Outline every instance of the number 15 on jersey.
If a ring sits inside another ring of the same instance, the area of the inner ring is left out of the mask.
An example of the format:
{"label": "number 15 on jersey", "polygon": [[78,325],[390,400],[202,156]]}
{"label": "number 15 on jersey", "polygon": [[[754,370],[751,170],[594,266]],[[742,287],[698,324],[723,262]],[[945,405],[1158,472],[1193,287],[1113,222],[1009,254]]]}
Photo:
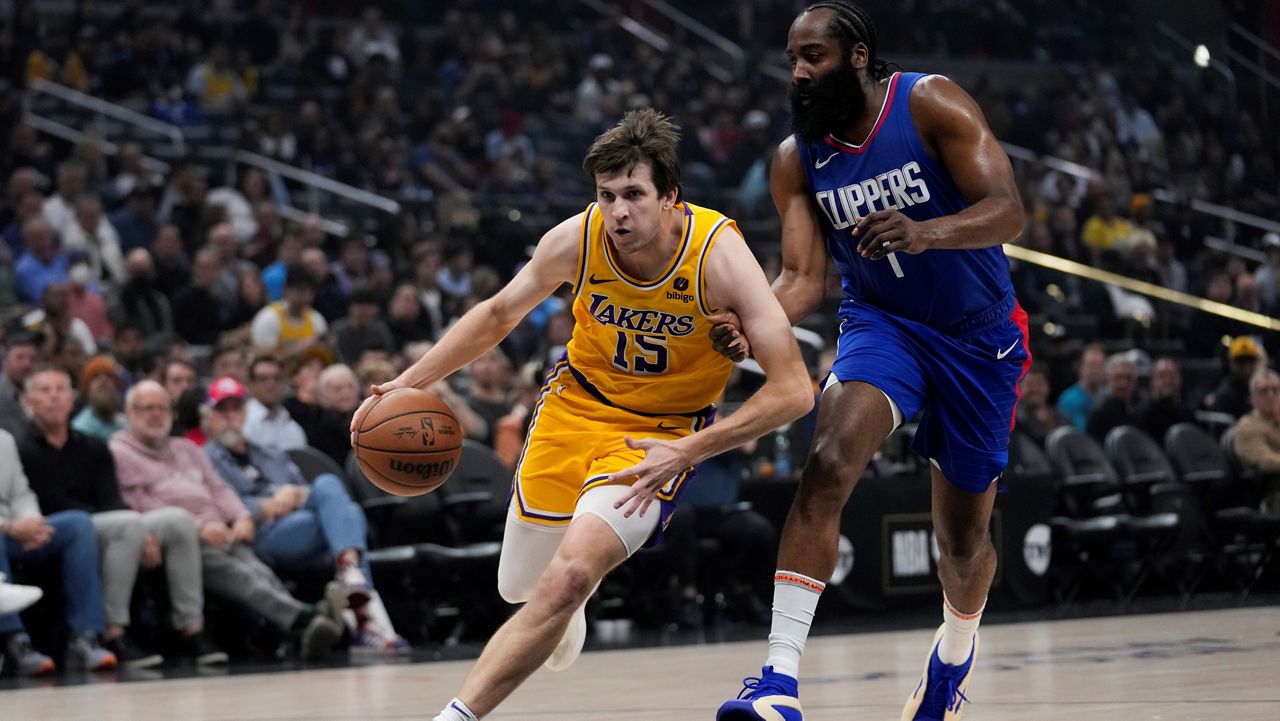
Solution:
{"label": "number 15 on jersey", "polygon": [[657,375],[667,371],[668,359],[667,336],[660,334],[635,333],[619,330],[617,334],[617,343],[613,363],[620,370],[633,374]]}

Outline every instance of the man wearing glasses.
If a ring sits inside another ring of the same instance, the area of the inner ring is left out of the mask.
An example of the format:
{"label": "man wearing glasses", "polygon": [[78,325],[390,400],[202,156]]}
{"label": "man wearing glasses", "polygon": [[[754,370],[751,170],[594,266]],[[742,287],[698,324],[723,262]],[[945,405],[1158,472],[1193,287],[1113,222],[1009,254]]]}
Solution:
{"label": "man wearing glasses", "polygon": [[1243,467],[1258,471],[1264,510],[1280,511],[1280,374],[1273,370],[1266,369],[1254,375],[1250,382],[1250,396],[1253,410],[1238,421],[1235,442],[1235,450]]}
{"label": "man wearing glasses", "polygon": [[109,445],[116,465],[121,493],[126,504],[143,513],[169,506],[185,508],[195,519],[199,538],[203,581],[207,592],[227,599],[258,612],[279,629],[290,633],[299,643],[301,656],[306,660],[320,659],[341,640],[346,598],[340,587],[331,583],[324,600],[316,604],[305,604],[292,597],[268,566],[255,555],[252,545],[257,530],[249,510],[228,483],[216,473],[207,456],[189,440],[169,436],[172,419],[169,397],[163,386],[149,379],[136,384],[125,397],[126,430],[114,435]]}
{"label": "man wearing glasses", "polygon": [[254,439],[254,443],[282,451],[286,451],[308,445],[306,435],[302,428],[292,417],[283,404],[286,387],[285,378],[279,361],[275,356],[264,355],[254,358],[249,369],[249,387],[250,397],[246,403],[244,432],[246,437]]}

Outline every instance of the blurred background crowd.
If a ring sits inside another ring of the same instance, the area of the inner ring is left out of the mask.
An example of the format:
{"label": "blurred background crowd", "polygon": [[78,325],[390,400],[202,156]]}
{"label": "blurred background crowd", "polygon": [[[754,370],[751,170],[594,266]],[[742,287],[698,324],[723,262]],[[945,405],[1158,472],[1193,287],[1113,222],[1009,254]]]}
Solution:
{"label": "blurred background crowd", "polygon": [[[316,603],[241,598],[313,656],[342,621],[355,643],[390,653],[404,646],[384,611],[366,613],[371,584],[365,539],[338,541],[323,532],[360,493],[349,477],[327,494],[284,453],[310,447],[346,469],[348,419],[371,385],[395,377],[468,309],[497,291],[527,259],[541,232],[590,203],[593,188],[578,166],[589,141],[628,109],[651,105],[671,114],[681,126],[685,197],[735,216],[771,278],[779,268],[777,225],[768,192],[768,163],[789,124],[782,50],[787,26],[803,2],[699,3],[680,21],[639,0],[605,6],[569,0],[332,3],[327,1],[9,2],[0,31],[0,179],[0,319],[4,351],[0,419],[27,462],[38,465],[70,430],[110,446],[121,492],[69,503],[47,488],[57,480],[26,472],[44,513],[183,507],[196,519],[207,589],[225,589],[226,578],[210,577],[210,549],[252,548],[239,571],[274,589],[257,556],[283,575],[310,556],[327,557],[338,590]],[[947,72],[973,94],[1013,157],[1029,219],[1024,246],[1259,314],[1280,316],[1280,235],[1273,228],[1280,202],[1280,146],[1268,130],[1276,98],[1191,61],[1191,52],[1158,31],[1141,3],[868,0],[883,57],[910,70]],[[1031,315],[1036,366],[1024,382],[1018,427],[1041,443],[1057,427],[1074,427],[1102,442],[1115,427],[1134,425],[1158,441],[1184,420],[1216,435],[1240,425],[1253,505],[1280,509],[1280,383],[1265,371],[1279,350],[1280,334],[1029,263],[1010,263],[1019,298]],[[508,466],[515,461],[544,370],[562,354],[574,323],[563,290],[538,307],[502,345],[435,389],[456,409],[468,438]],[[707,464],[695,507],[732,508],[743,481],[790,478],[803,462],[811,419]],[[144,416],[164,412],[172,436],[203,446],[211,464],[201,501],[135,493],[136,457],[164,423]],[[717,512],[680,531],[688,544],[709,536],[766,558],[776,530],[758,515],[733,523]],[[82,665],[104,660],[102,640],[119,663],[157,655],[121,645],[127,619],[69,623]],[[816,382],[829,364],[839,286],[833,281],[824,311],[805,321],[801,344]],[[707,617],[694,568],[666,567],[680,623],[696,627]],[[738,619],[759,621],[769,569],[742,567],[729,596]],[[307,511],[313,528],[306,554],[291,556],[263,540],[287,515]],[[1262,4],[1240,1],[1222,8],[1218,21],[1266,28]],[[191,656],[217,659],[197,621],[174,612]],[[49,671],[22,634],[2,627],[22,671]],[[747,367],[726,392],[729,408],[760,381]],[[736,53],[708,41],[695,28],[704,25],[723,35]]]}

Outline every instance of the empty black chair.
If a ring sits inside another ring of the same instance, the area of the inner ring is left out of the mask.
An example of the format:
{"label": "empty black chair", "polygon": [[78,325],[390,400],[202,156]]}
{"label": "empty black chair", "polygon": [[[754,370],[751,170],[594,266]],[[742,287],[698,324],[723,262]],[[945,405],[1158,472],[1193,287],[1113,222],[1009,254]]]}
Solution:
{"label": "empty black chair", "polygon": [[1169,428],[1163,440],[1164,451],[1182,482],[1200,489],[1201,497],[1208,496],[1217,488],[1231,481],[1231,468],[1229,459],[1219,443],[1199,426],[1193,423],[1179,423]]}
{"label": "empty black chair", "polygon": [[[367,480],[352,451],[345,464],[352,481],[353,495],[365,509],[370,523],[371,549],[376,544],[379,550],[370,552],[370,560],[380,556],[408,567],[394,579],[400,592],[395,602],[387,604],[399,629],[415,644],[434,642],[455,645],[468,630],[484,633],[492,630],[505,613],[505,605],[496,591],[496,574],[501,545],[496,540],[484,543],[468,543],[462,530],[465,521],[456,517],[440,490],[418,496],[404,497],[387,494]],[[462,499],[455,507],[464,509],[469,501]]]}
{"label": "empty black chair", "polygon": [[1135,514],[1146,515],[1150,510],[1149,492],[1152,486],[1159,483],[1169,483],[1176,480],[1176,473],[1160,447],[1151,437],[1136,427],[1125,425],[1111,429],[1105,440],[1106,453],[1118,472],[1122,482],[1126,506]]}
{"label": "empty black chair", "polygon": [[1159,551],[1152,563],[1153,571],[1173,583],[1184,604],[1188,601],[1203,577],[1206,564],[1211,552],[1207,543],[1206,528],[1204,521],[1199,496],[1185,483],[1157,483],[1149,489],[1152,514],[1167,514],[1176,517],[1177,523],[1168,545]]}
{"label": "empty black chair", "polygon": [[1221,540],[1228,573],[1241,597],[1245,597],[1261,577],[1272,559],[1276,556],[1277,545],[1280,541],[1280,512],[1259,510],[1261,500],[1257,492],[1258,484],[1257,471],[1243,466],[1235,450],[1236,426],[1230,426],[1222,435],[1220,441],[1222,449],[1231,467],[1234,482],[1231,486],[1231,495],[1213,513],[1214,524],[1222,536]]}
{"label": "empty black chair", "polygon": [[1015,430],[1010,437],[1008,452],[1009,459],[1006,473],[1012,476],[1022,478],[1045,478],[1054,475],[1054,468],[1049,458],[1033,438],[1026,434]]}
{"label": "empty black chair", "polygon": [[1057,491],[1060,513],[1051,519],[1054,594],[1063,605],[1071,602],[1088,581],[1105,586],[1117,597],[1124,597],[1136,573],[1130,566],[1136,554],[1129,534],[1131,518],[1125,514],[1112,512],[1121,510],[1118,478],[1100,445],[1091,437],[1071,425],[1053,430],[1046,440],[1047,455],[1059,472]]}
{"label": "empty black chair", "polygon": [[1119,478],[1102,447],[1093,438],[1072,426],[1056,428],[1046,439],[1046,451],[1049,458],[1062,474],[1062,482],[1059,497],[1064,513],[1072,518],[1084,518],[1111,513],[1120,510]]}
{"label": "empty black chair", "polygon": [[1236,453],[1235,440],[1237,433],[1237,429],[1234,425],[1227,428],[1223,433],[1220,439],[1220,445],[1227,459],[1232,472],[1237,482],[1237,486],[1241,488],[1251,487],[1257,480],[1257,472],[1253,469],[1244,466]]}
{"label": "empty black chair", "polygon": [[1150,491],[1158,484],[1167,484],[1176,482],[1175,471],[1158,444],[1138,428],[1131,426],[1121,426],[1111,430],[1106,437],[1106,449],[1120,476],[1125,505],[1132,513],[1126,524],[1138,547],[1137,567],[1139,572],[1129,592],[1130,598],[1135,594],[1149,573],[1156,569],[1157,562],[1168,555],[1170,547],[1176,542],[1179,526],[1179,516],[1172,512],[1154,510]]}
{"label": "empty black chair", "polygon": [[1224,538],[1241,531],[1248,532],[1258,516],[1257,509],[1250,504],[1246,484],[1239,481],[1233,469],[1234,449],[1226,450],[1234,441],[1234,432],[1226,434],[1220,444],[1196,424],[1182,423],[1171,427],[1165,437],[1165,449],[1179,474],[1181,480],[1197,490],[1207,522]]}
{"label": "empty black chair", "polygon": [[447,521],[441,497],[437,492],[410,497],[392,495],[382,490],[369,481],[357,462],[354,450],[347,458],[346,473],[349,478],[348,489],[352,496],[364,509],[369,522],[371,548],[423,543],[435,543],[445,545],[455,545],[459,542],[456,534]]}
{"label": "empty black chair", "polygon": [[438,491],[450,520],[455,522],[459,537],[467,542],[497,541],[501,539],[507,514],[507,506],[512,488],[513,470],[489,447],[469,439],[464,441],[462,454],[454,471]]}

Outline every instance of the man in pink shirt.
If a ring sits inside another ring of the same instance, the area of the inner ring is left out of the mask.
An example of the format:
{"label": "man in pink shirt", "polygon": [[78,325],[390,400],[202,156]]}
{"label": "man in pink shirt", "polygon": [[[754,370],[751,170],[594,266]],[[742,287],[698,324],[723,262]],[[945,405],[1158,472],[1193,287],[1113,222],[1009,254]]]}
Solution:
{"label": "man in pink shirt", "polygon": [[276,575],[251,550],[255,527],[252,517],[233,489],[216,473],[206,455],[189,440],[169,436],[172,420],[171,400],[162,385],[148,379],[137,384],[127,394],[125,404],[126,431],[113,436],[110,445],[124,502],[141,513],[171,505],[183,508],[195,517],[201,544],[202,573],[206,592],[232,600],[254,610],[282,629],[298,635],[303,659],[322,658],[341,638],[345,595],[341,587],[332,583],[324,601],[312,606],[292,598]]}

